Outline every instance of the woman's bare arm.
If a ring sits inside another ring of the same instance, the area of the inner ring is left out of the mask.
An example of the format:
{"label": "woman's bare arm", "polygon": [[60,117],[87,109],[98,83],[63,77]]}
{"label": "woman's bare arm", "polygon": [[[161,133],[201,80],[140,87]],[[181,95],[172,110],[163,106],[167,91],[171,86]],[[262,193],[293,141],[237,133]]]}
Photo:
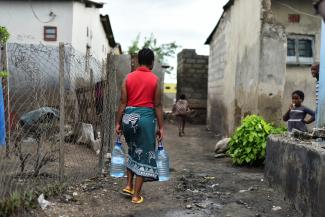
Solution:
{"label": "woman's bare arm", "polygon": [[126,83],[126,79],[124,79],[122,86],[121,93],[120,104],[118,108],[116,119],[115,125],[116,127],[116,132],[119,136],[120,135],[122,130],[121,127],[121,122],[123,114],[124,111],[127,105],[127,96]]}

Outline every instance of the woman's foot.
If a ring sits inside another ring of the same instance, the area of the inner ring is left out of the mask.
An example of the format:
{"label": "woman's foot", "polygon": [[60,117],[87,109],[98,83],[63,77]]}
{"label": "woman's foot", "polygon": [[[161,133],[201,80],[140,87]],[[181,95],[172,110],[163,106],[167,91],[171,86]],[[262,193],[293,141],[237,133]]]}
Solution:
{"label": "woman's foot", "polygon": [[180,133],[179,131],[179,137],[183,136],[182,135],[181,131]]}
{"label": "woman's foot", "polygon": [[144,202],[144,198],[141,196],[134,196],[133,195],[132,200],[131,202],[137,204],[143,203]]}
{"label": "woman's foot", "polygon": [[125,187],[122,191],[124,194],[129,195],[133,195],[134,193],[134,189],[132,187],[126,186],[128,187]]}

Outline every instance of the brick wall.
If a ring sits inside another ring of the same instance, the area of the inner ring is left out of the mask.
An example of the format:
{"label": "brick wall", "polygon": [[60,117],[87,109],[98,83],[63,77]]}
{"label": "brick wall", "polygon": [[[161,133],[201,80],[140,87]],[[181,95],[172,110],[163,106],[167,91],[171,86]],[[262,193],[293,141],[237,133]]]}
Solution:
{"label": "brick wall", "polygon": [[179,53],[177,57],[178,61],[177,72],[177,100],[181,94],[185,94],[189,102],[190,106],[193,111],[189,118],[190,122],[198,124],[206,124],[207,95],[208,69],[208,56],[197,55],[195,49],[184,49]]}

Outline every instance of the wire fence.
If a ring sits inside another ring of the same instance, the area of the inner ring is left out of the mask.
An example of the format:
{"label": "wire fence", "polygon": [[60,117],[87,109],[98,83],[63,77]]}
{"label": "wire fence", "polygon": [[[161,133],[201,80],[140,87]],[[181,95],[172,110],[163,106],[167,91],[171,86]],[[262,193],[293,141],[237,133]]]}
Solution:
{"label": "wire fence", "polygon": [[0,69],[10,73],[8,78],[2,78],[2,85],[6,123],[6,145],[0,146],[0,199],[4,198],[15,192],[23,192],[27,190],[31,190],[36,186],[44,186],[58,182],[74,182],[85,179],[106,171],[110,148],[114,133],[114,120],[116,101],[116,68],[113,56],[109,56],[103,60],[99,60],[92,56],[89,49],[83,54],[74,49],[71,45],[65,44],[58,46],[52,46],[9,43],[1,51],[1,60]]}

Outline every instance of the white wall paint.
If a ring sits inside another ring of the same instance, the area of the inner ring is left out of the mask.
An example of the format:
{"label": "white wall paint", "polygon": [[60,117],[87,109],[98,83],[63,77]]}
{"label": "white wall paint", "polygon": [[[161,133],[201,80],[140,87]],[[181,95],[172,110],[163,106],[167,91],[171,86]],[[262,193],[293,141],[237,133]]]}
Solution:
{"label": "white wall paint", "polygon": [[[86,54],[86,46],[87,44],[91,46],[91,55],[100,61],[105,58],[107,54],[110,50],[107,38],[101,22],[99,10],[95,8],[86,8],[84,4],[79,2],[74,2],[36,1],[31,3],[27,1],[12,2],[10,1],[0,1],[0,25],[7,28],[11,35],[9,42],[14,43],[33,44],[56,45],[60,42],[71,43],[74,48],[83,54]],[[44,41],[43,34],[44,26],[56,26],[58,30],[58,34],[57,41],[53,42]],[[57,15],[54,20],[48,23],[43,23],[50,20],[51,20],[50,11]],[[32,7],[37,15],[41,21],[38,20],[33,13]],[[87,26],[89,29],[89,35],[87,38]]]}
{"label": "white wall paint", "polygon": [[[38,2],[21,1],[17,2],[5,1],[0,1],[0,25],[6,27],[10,33],[11,36],[8,42],[16,43],[37,44],[41,43],[47,45],[57,45],[61,41],[67,43],[71,43],[72,37],[72,32],[71,28],[72,24],[72,2],[53,2],[55,1],[44,2],[36,1]],[[58,29],[58,36],[56,42],[46,42],[43,38],[43,30],[44,26],[56,26]],[[52,19],[49,15],[51,11],[56,14],[56,18],[52,21],[48,23],[42,23]],[[33,8],[36,14],[41,21],[38,20],[33,13],[32,8]]]}
{"label": "white wall paint", "polygon": [[[86,8],[85,5],[78,2],[74,2],[73,5],[73,17],[72,40],[72,46],[79,51],[86,54],[86,45],[88,44],[91,48],[91,55],[97,59],[100,60],[104,59],[109,51],[109,46],[107,38],[101,22],[100,21],[100,14],[98,9],[94,8]],[[89,34],[87,38],[87,28],[88,26]]]}

